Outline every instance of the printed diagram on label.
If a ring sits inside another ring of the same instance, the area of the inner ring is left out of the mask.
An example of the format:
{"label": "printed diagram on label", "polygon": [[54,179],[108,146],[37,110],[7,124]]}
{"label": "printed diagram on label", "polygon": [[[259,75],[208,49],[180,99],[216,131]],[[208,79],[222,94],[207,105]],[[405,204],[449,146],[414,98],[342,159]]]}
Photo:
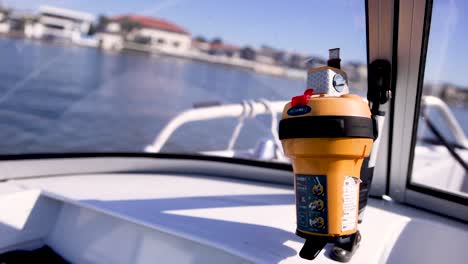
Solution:
{"label": "printed diagram on label", "polygon": [[315,184],[313,186],[312,191],[314,195],[319,196],[323,196],[324,192],[323,186],[320,182],[317,176],[316,178],[315,176],[314,181],[315,179]]}
{"label": "printed diagram on label", "polygon": [[322,211],[326,208],[325,207],[323,200],[320,199],[316,199],[314,200],[309,204],[309,208],[312,210]]}
{"label": "printed diagram on label", "polygon": [[344,180],[343,189],[343,206],[342,227],[342,231],[347,231],[355,229],[357,224],[358,203],[359,189],[359,179],[351,176],[346,176]]}
{"label": "printed diagram on label", "polygon": [[322,233],[326,234],[328,230],[327,193],[327,183],[325,175],[296,175],[296,190],[297,194],[296,199],[297,207],[297,223],[300,230],[317,233]]}

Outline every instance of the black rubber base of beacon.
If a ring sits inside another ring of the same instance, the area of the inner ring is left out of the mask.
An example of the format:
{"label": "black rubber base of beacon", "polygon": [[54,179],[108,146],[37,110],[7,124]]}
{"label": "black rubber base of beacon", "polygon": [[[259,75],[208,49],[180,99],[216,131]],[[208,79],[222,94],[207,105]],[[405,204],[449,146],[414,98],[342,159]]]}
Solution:
{"label": "black rubber base of beacon", "polygon": [[330,258],[339,262],[343,262],[344,263],[349,262],[359,246],[361,238],[359,231],[353,234],[347,236],[339,237],[315,236],[304,233],[299,230],[296,230],[296,234],[301,237],[306,239],[303,247],[299,253],[299,256],[304,259],[311,260],[316,258],[327,243],[333,243],[334,246],[330,254]]}
{"label": "black rubber base of beacon", "polygon": [[361,238],[359,231],[356,232],[356,233],[349,236],[345,238],[340,238],[336,241],[334,246],[330,254],[330,257],[334,260],[345,263],[350,261],[352,257],[356,251],[358,249]]}
{"label": "black rubber base of beacon", "polygon": [[314,239],[306,239],[305,243],[304,243],[303,247],[299,253],[299,256],[304,259],[311,260],[315,259],[324,247],[328,242],[326,240]]}

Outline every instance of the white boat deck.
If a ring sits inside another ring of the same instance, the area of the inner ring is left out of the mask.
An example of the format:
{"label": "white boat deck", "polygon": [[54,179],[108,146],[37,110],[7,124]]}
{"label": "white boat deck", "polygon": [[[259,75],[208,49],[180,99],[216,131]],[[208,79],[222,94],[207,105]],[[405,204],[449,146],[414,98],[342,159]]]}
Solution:
{"label": "white boat deck", "polygon": [[[17,180],[0,184],[0,207],[7,208],[12,195],[34,196],[40,193],[32,190],[42,190],[43,203],[59,203],[56,215],[50,214],[50,227],[44,229],[49,231],[39,232],[34,239],[44,241],[69,260],[80,263],[146,263],[153,258],[163,258],[170,262],[187,263],[213,262],[298,263],[310,263],[297,256],[304,240],[295,235],[295,210],[293,189],[286,187],[213,177],[148,174],[92,174]],[[468,227],[461,223],[386,201],[371,199],[363,223],[360,228],[363,238],[360,248],[351,263],[460,263],[468,258],[468,253],[465,249],[468,238]],[[337,263],[326,256],[330,246],[322,251],[315,263]],[[27,221],[34,221],[34,215],[30,215]],[[34,208],[41,204],[34,201]]]}

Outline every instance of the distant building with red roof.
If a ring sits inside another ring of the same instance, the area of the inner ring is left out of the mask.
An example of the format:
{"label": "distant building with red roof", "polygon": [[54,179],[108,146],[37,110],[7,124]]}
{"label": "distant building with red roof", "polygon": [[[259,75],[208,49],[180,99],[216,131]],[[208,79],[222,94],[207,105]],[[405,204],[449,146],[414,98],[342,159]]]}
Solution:
{"label": "distant building with red roof", "polygon": [[148,17],[139,15],[130,14],[128,15],[124,15],[111,18],[112,21],[121,23],[126,21],[135,23],[139,25],[144,28],[149,28],[164,31],[175,33],[179,34],[190,35],[190,33],[182,27],[163,19],[157,18]]}
{"label": "distant building with red roof", "polygon": [[173,54],[179,54],[187,52],[191,47],[191,35],[185,28],[163,19],[131,14],[113,17],[111,17],[106,28],[107,33],[124,35],[126,40],[134,43],[144,45],[153,50]]}

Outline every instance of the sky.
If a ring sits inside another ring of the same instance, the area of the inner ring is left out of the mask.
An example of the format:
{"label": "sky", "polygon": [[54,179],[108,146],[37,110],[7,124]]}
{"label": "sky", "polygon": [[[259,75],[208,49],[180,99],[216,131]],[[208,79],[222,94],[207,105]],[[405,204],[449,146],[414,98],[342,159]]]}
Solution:
{"label": "sky", "polygon": [[[258,47],[263,44],[289,51],[299,52],[304,54],[328,56],[328,49],[338,47],[342,48],[342,56],[344,60],[366,62],[366,39],[364,1],[354,0],[296,0],[292,1],[272,0],[237,0],[233,1],[215,0],[69,0],[0,0],[4,4],[18,9],[36,11],[39,6],[44,4],[73,9],[98,14],[104,14],[108,16],[133,13],[167,19],[189,30],[193,36],[203,35],[208,38],[221,37],[224,41],[242,46],[247,45]],[[334,18],[331,24],[329,18]]]}
{"label": "sky", "polygon": [[446,82],[462,86],[468,89],[468,67],[466,63],[468,63],[468,18],[466,15],[468,12],[468,1],[464,0],[434,0],[427,56],[426,61],[426,65],[425,80],[434,83],[442,83]]}
{"label": "sky", "polygon": [[[329,48],[341,47],[342,60],[366,63],[365,5],[363,0],[296,0],[292,1],[280,0],[237,0],[233,1],[215,0],[0,0],[5,5],[23,10],[36,11],[40,5],[50,5],[110,16],[132,13],[167,19],[185,28],[195,36],[202,35],[209,39],[220,37],[226,42],[242,46],[249,45],[257,47],[263,44],[293,52],[327,57]],[[465,64],[468,60],[468,53],[465,49],[468,42],[468,17],[463,14],[468,14],[468,0],[434,0],[434,4],[426,65],[425,81],[435,83],[443,83],[447,82],[468,87],[468,81]]]}

